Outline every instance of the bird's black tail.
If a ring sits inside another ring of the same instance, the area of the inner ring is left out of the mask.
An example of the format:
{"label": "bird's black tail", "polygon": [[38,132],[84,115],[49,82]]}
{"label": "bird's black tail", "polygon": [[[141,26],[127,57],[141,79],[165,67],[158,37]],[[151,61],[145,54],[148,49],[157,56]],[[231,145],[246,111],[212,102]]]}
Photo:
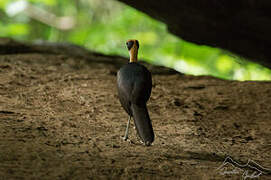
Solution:
{"label": "bird's black tail", "polygon": [[137,131],[141,139],[145,144],[146,145],[150,145],[154,140],[154,134],[151,122],[146,105],[141,105],[131,104],[131,108],[135,124]]}

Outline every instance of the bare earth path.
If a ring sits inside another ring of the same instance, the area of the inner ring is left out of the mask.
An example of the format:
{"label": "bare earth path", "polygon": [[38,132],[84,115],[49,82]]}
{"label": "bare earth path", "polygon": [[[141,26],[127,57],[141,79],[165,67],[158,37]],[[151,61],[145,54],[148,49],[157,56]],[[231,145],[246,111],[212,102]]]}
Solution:
{"label": "bare earth path", "polygon": [[[217,169],[228,155],[238,162],[245,164],[249,159],[266,168],[271,169],[271,82],[243,82],[227,81],[209,77],[202,77],[186,76],[164,68],[149,66],[153,74],[153,91],[148,105],[156,136],[155,143],[150,147],[143,147],[137,139],[135,130],[131,128],[130,139],[136,144],[129,144],[120,138],[124,133],[128,116],[121,107],[117,97],[116,88],[116,73],[119,67],[125,63],[125,58],[95,54],[73,47],[66,49],[62,47],[46,46],[28,46],[16,43],[5,39],[1,39],[0,46],[0,99],[0,179],[126,179],[130,178],[157,179],[241,179],[244,172],[253,173],[251,169],[238,169],[236,174],[230,173],[226,176],[226,171],[234,170],[231,165],[227,164],[224,169]],[[271,179],[270,172],[261,170],[260,179]]]}

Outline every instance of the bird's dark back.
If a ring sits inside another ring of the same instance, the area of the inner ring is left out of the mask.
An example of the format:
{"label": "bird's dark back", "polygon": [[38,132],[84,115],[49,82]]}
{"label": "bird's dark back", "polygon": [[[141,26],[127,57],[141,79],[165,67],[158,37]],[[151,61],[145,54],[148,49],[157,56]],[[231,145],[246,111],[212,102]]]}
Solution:
{"label": "bird's dark back", "polygon": [[138,63],[129,63],[125,65],[119,70],[117,77],[117,80],[119,96],[121,96],[132,103],[139,104],[146,104],[150,96],[152,87],[152,79],[151,74],[146,67]]}

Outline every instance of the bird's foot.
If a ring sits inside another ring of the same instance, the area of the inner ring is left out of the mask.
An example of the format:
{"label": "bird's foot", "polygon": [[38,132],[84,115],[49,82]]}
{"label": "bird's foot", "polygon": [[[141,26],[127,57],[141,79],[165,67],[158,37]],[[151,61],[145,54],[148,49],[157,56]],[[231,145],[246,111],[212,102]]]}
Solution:
{"label": "bird's foot", "polygon": [[148,141],[144,142],[141,140],[140,139],[140,143],[146,146],[150,146],[152,144]]}
{"label": "bird's foot", "polygon": [[129,138],[125,136],[121,136],[121,138],[125,141],[129,140],[127,139]]}
{"label": "bird's foot", "polygon": [[129,144],[134,144],[134,142],[127,137],[123,136],[121,138],[125,141],[129,142]]}

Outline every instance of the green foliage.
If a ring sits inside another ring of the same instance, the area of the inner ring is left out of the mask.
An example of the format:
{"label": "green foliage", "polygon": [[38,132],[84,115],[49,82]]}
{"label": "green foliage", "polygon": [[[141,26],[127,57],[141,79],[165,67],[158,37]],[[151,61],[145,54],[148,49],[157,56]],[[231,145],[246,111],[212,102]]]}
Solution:
{"label": "green foliage", "polygon": [[69,0],[62,1],[56,0],[31,0],[27,1],[34,6],[52,13],[59,17],[64,16],[71,16],[75,18],[76,25],[72,29],[66,30],[62,30],[47,24],[38,21],[29,16],[25,11],[11,17],[6,13],[8,8],[16,0],[0,0],[0,32],[1,36],[11,37],[22,40],[35,40],[40,39],[58,42],[66,41],[87,47],[92,50],[108,54],[115,54],[125,56],[129,56],[125,44],[125,40],[134,38],[140,40],[140,50],[139,58],[153,63],[167,66],[186,73],[198,75],[211,75],[226,79],[249,80],[271,80],[271,71],[261,66],[230,55],[226,52],[222,50],[205,46],[201,46],[186,42],[168,33],[165,24],[161,23],[134,9],[116,1],[108,0],[77,0],[79,1]]}
{"label": "green foliage", "polygon": [[16,37],[21,38],[19,37],[26,36],[29,32],[29,27],[24,24],[20,23],[16,23],[8,24],[7,25],[3,24],[0,21],[0,34],[7,36]]}

